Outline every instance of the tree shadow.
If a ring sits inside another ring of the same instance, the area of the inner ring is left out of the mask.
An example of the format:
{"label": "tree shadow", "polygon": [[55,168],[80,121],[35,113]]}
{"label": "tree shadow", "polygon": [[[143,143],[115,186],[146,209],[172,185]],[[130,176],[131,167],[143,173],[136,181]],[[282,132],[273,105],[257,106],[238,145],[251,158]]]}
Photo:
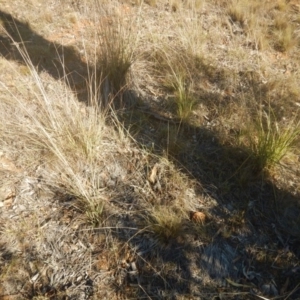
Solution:
{"label": "tree shadow", "polygon": [[[151,107],[147,107],[147,113],[128,109],[122,116],[125,127],[131,130],[137,127],[134,133],[141,146],[147,148],[153,144],[159,154],[172,153],[170,149],[174,146],[174,155],[168,155],[174,164],[203,187],[198,190],[199,196],[208,195],[218,203],[206,211],[216,216],[212,230],[216,232],[210,242],[203,243],[194,231],[188,235],[189,239],[185,242],[174,240],[163,246],[156,244],[153,237],[135,237],[136,232],[117,230],[115,237],[127,244],[129,234],[131,247],[136,249],[139,254],[139,269],[145,280],[137,283],[145,288],[139,291],[138,297],[143,298],[145,289],[152,299],[175,299],[181,296],[203,297],[210,300],[213,294],[233,291],[239,294],[243,290],[248,292],[245,299],[250,297],[251,283],[264,294],[276,296],[285,285],[284,293],[297,289],[297,283],[300,279],[300,271],[296,264],[300,261],[299,194],[293,194],[286,190],[281,190],[269,181],[260,170],[253,168],[253,163],[249,162],[249,153],[243,149],[222,144],[216,132],[186,123],[160,119],[156,112],[151,112]],[[49,41],[32,30],[29,24],[19,21],[7,13],[0,11],[0,18],[4,28],[14,41],[4,35],[0,36],[0,52],[3,57],[24,64],[24,60],[20,54],[17,45],[26,49],[30,59],[38,71],[45,71],[57,80],[63,80],[77,96],[79,101],[87,103],[89,92],[88,88],[89,76],[95,73],[95,67],[83,62],[79,53],[73,48]],[[129,212],[128,218],[124,218],[123,227],[133,227]],[[295,299],[300,296],[299,288],[289,299]],[[161,270],[157,270],[160,263],[165,270],[169,266],[162,276]],[[170,132],[174,132],[174,141],[170,141]],[[157,269],[148,268],[153,261]],[[208,288],[203,292],[205,284]],[[228,299],[236,297],[228,295]]]}
{"label": "tree shadow", "polygon": [[7,59],[16,61],[21,64],[25,64],[24,58],[21,54],[19,48],[28,55],[28,58],[32,63],[38,72],[46,72],[55,79],[64,81],[72,90],[76,95],[79,101],[87,102],[89,94],[88,81],[94,76],[98,76],[98,70],[95,69],[95,66],[90,66],[82,60],[81,55],[71,46],[66,46],[53,42],[49,41],[32,29],[29,24],[18,20],[8,13],[0,11],[0,20],[2,21],[3,33],[0,37],[0,54]]}
{"label": "tree shadow", "polygon": [[[179,138],[183,139],[186,144],[193,143],[188,152],[186,148],[175,156],[169,156],[175,165],[191,178],[196,180],[201,186],[198,191],[198,196],[208,196],[216,201],[217,205],[203,207],[204,211],[214,216],[213,221],[206,227],[211,238],[208,242],[191,224],[182,223],[182,226],[187,226],[187,231],[184,235],[185,242],[170,240],[166,248],[159,246],[153,249],[153,240],[141,242],[139,238],[131,240],[132,246],[139,249],[143,253],[143,257],[150,263],[155,258],[163,266],[168,265],[170,274],[163,276],[169,285],[162,285],[162,280],[154,275],[152,284],[159,290],[168,291],[166,299],[176,299],[175,295],[185,295],[189,294],[204,299],[211,299],[214,292],[227,294],[226,299],[235,299],[234,293],[240,294],[241,299],[249,299],[255,293],[272,297],[277,296],[281,293],[287,295],[294,290],[289,299],[298,299],[299,295],[298,283],[300,278],[300,271],[297,266],[300,258],[299,246],[300,236],[299,216],[300,212],[299,195],[277,187],[268,179],[268,175],[256,168],[255,163],[249,159],[249,152],[244,149],[224,145],[220,142],[216,133],[201,127],[193,127],[188,124],[181,124],[181,129],[174,130]],[[155,138],[164,126],[170,131],[172,126],[179,127],[175,123],[157,120],[147,120],[148,127],[151,123],[151,136],[146,139],[144,146],[149,147],[149,142],[154,142],[162,155],[169,146],[165,142]],[[150,132],[142,132],[140,136],[144,136]],[[118,237],[122,240],[123,233]],[[139,265],[144,266],[142,260]]]}

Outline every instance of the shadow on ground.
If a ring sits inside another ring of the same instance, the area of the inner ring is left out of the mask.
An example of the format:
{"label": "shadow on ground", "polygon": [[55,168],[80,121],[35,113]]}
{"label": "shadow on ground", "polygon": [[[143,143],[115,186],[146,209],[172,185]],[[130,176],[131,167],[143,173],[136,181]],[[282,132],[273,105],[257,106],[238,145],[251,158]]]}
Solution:
{"label": "shadow on ground", "polygon": [[6,12],[0,11],[0,19],[2,22],[3,30],[0,36],[0,54],[8,60],[14,60],[24,65],[24,59],[21,55],[18,46],[28,54],[30,60],[39,72],[45,71],[55,79],[64,81],[72,90],[77,96],[80,101],[86,102],[88,98],[88,94],[87,83],[91,77],[95,75],[95,69],[82,61],[81,55],[71,46],[64,46],[60,44],[49,41],[31,29],[30,24],[19,21]]}
{"label": "shadow on ground", "polygon": [[[196,234],[191,234],[185,242],[174,240],[165,245],[158,245],[151,236],[141,238],[135,235],[136,231],[129,232],[131,246],[137,248],[140,256],[139,265],[144,281],[138,282],[137,297],[141,299],[146,296],[145,289],[150,299],[176,299],[181,296],[208,299],[219,293],[228,293],[225,299],[242,299],[245,292],[247,300],[251,293],[259,292],[269,296],[290,295],[289,299],[299,299],[300,295],[299,285],[300,275],[299,262],[300,258],[299,195],[295,195],[286,190],[281,190],[274,186],[260,170],[255,169],[251,163],[245,163],[249,157],[249,153],[243,149],[227,146],[221,143],[217,133],[211,130],[155,117],[158,113],[149,111],[144,113],[136,107],[123,110],[120,117],[129,130],[134,129],[135,137],[142,147],[154,146],[154,150],[161,154],[169,154],[169,159],[188,176],[199,181],[199,196],[207,195],[219,204],[211,209],[207,207],[207,212],[213,216],[213,234],[209,242],[203,243]],[[87,102],[89,92],[86,85],[95,68],[83,62],[79,54],[72,48],[48,41],[31,29],[29,24],[21,22],[7,13],[0,11],[0,19],[5,29],[14,41],[3,34],[0,38],[0,54],[7,59],[25,63],[16,46],[25,47],[29,57],[38,71],[45,71],[57,80],[64,80],[78,97],[79,101]],[[114,235],[126,244],[128,234],[119,229]],[[173,141],[170,141],[170,132],[175,132]],[[133,226],[129,220],[122,225]],[[149,265],[155,265],[156,269],[149,268]],[[207,277],[213,281],[207,282]]]}
{"label": "shadow on ground", "polygon": [[[269,175],[256,168],[255,157],[249,157],[249,152],[244,149],[223,145],[218,138],[218,134],[204,128],[196,127],[182,123],[180,125],[165,121],[147,119],[147,123],[142,117],[140,129],[136,137],[146,148],[153,142],[157,147],[157,152],[163,154],[173,148],[177,154],[169,157],[177,167],[201,185],[198,192],[202,196],[208,195],[218,203],[211,209],[207,203],[206,211],[215,218],[211,227],[207,228],[211,237],[210,241],[202,243],[205,239],[195,233],[190,241],[187,237],[185,245],[172,241],[165,250],[159,249],[149,254],[147,261],[151,261],[151,256],[160,252],[162,263],[174,265],[171,274],[167,276],[168,290],[181,294],[190,294],[196,297],[210,299],[212,290],[227,293],[226,299],[243,299],[243,292],[255,293],[255,287],[263,294],[272,297],[296,289],[290,298],[295,300],[299,298],[298,282],[300,277],[298,263],[300,258],[299,245],[300,238],[299,215],[300,211],[298,194],[292,194],[288,191],[279,189],[269,180]],[[170,145],[167,140],[167,134],[161,139],[161,129],[176,132],[177,141],[171,141],[176,145]],[[206,289],[202,286],[208,287],[206,273],[213,281],[213,285]],[[145,243],[144,249],[151,249],[151,242]],[[238,294],[240,292],[239,296],[231,294],[233,290]],[[244,299],[249,299],[250,294],[246,294]],[[133,124],[130,120],[128,127]]]}

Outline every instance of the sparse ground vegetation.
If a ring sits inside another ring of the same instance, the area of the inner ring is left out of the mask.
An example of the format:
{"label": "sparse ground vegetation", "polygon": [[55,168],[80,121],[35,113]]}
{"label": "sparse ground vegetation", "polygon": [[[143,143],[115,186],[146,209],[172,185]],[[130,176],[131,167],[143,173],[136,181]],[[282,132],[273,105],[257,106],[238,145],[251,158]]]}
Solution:
{"label": "sparse ground vegetation", "polygon": [[0,1],[0,299],[300,299],[300,191],[299,46],[300,6],[298,1],[192,0],[56,1],[41,3],[36,0],[16,1]]}

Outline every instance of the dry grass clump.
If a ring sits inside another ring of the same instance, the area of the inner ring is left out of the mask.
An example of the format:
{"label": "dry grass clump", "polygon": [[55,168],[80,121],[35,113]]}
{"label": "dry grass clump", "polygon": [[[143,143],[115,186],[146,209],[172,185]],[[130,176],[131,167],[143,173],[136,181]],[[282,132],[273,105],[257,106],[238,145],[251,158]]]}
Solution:
{"label": "dry grass clump", "polygon": [[[58,188],[63,187],[67,193],[84,202],[84,209],[92,223],[96,223],[95,214],[100,215],[103,208],[103,194],[102,189],[105,184],[101,181],[101,170],[97,170],[99,155],[99,150],[102,154],[110,152],[105,145],[110,141],[105,132],[105,117],[100,114],[96,106],[88,108],[77,102],[73,95],[66,88],[61,85],[55,88],[49,87],[49,80],[46,85],[44,81],[36,72],[28,59],[27,64],[31,69],[32,77],[35,82],[31,88],[30,94],[33,99],[27,103],[22,100],[22,90],[19,95],[11,93],[5,84],[1,84],[9,98],[4,99],[5,108],[12,112],[17,109],[20,114],[18,120],[12,119],[6,121],[5,131],[0,134],[7,139],[19,138],[32,151],[30,160],[34,161],[36,157],[42,155],[43,159],[42,165],[49,167],[49,182]],[[63,102],[57,101],[61,97],[65,98]],[[25,60],[28,57],[23,53]]]}
{"label": "dry grass clump", "polygon": [[268,45],[272,45],[278,51],[285,52],[297,45],[297,39],[294,31],[294,27],[290,19],[293,18],[291,12],[292,10],[286,1],[279,1],[276,3],[259,3],[256,1],[248,1],[239,0],[235,1],[231,1],[228,5],[227,10],[231,21],[241,27],[240,33],[246,33],[254,42],[256,49],[263,50],[268,49]]}
{"label": "dry grass clump", "polygon": [[[195,59],[202,54],[203,46],[205,39],[202,28],[200,15],[201,5],[196,1],[188,1],[175,15],[168,11],[167,12],[161,11],[161,23],[165,14],[169,21],[168,26],[164,28],[158,27],[155,22],[149,21],[144,24],[140,22],[140,26],[144,26],[148,29],[140,33],[140,38],[137,51],[138,58],[133,69],[142,76],[140,77],[134,75],[135,82],[142,89],[148,88],[152,93],[154,89],[158,96],[162,93],[161,89],[167,89],[172,92],[175,106],[175,114],[186,121],[196,105],[194,94],[194,86],[193,77],[197,78],[195,63]],[[173,28],[174,34],[170,34],[169,28]],[[165,7],[173,6],[170,4]]]}
{"label": "dry grass clump", "polygon": [[186,58],[180,54],[179,49],[177,51],[174,49],[163,49],[156,54],[157,59],[158,75],[161,79],[163,86],[173,93],[176,114],[179,119],[184,122],[187,122],[196,106],[196,100],[193,94],[193,79],[190,73],[187,62],[183,59]]}
{"label": "dry grass clump", "polygon": [[[1,84],[1,113],[3,117],[0,124],[1,144],[6,155],[13,156],[19,166],[28,173],[17,174],[15,181],[18,187],[18,196],[12,199],[14,206],[7,201],[7,208],[1,212],[1,218],[8,221],[1,224],[1,247],[9,253],[8,259],[1,260],[1,294],[21,292],[27,300],[36,297],[53,297],[57,299],[92,294],[90,277],[91,271],[92,242],[89,231],[77,231],[83,227],[102,227],[108,216],[105,210],[109,205],[112,192],[107,193],[107,188],[116,186],[116,181],[124,181],[127,173],[127,162],[123,155],[123,162],[116,160],[116,153],[128,146],[126,137],[108,129],[104,116],[97,107],[87,107],[80,103],[63,83],[54,81],[46,74],[38,74],[28,59],[27,54],[23,54],[31,73],[26,75],[19,73],[19,67],[12,63],[6,63],[19,81],[13,90],[8,88],[9,82],[2,77]],[[113,255],[109,259],[113,262]],[[21,149],[23,153],[19,156]]]}
{"label": "dry grass clump", "polygon": [[[117,30],[107,25],[103,26],[105,31],[102,35],[100,32],[100,38],[104,40],[100,42],[99,59],[98,63],[103,73],[103,76],[108,78],[109,82],[111,86],[111,90],[115,93],[119,92],[123,88],[125,87],[126,81],[126,77],[132,63],[132,53],[129,52],[129,49],[126,49],[128,41],[122,40],[124,39],[117,35],[120,34],[116,31],[121,28],[121,24]],[[112,23],[115,23],[113,19]]]}
{"label": "dry grass clump", "polygon": [[161,206],[154,207],[149,211],[149,215],[145,217],[145,228],[154,234],[154,236],[162,242],[167,244],[178,237],[182,234],[184,230],[184,226],[183,221],[184,220],[182,212],[178,212],[171,207]]}
{"label": "dry grass clump", "polygon": [[253,170],[259,174],[265,169],[271,169],[275,167],[287,153],[293,150],[294,147],[299,138],[300,130],[300,124],[297,118],[292,118],[287,122],[282,121],[278,122],[271,108],[269,106],[268,112],[262,109],[258,113],[256,119],[250,123],[245,131],[240,136],[243,143],[247,148],[250,156],[245,163]]}
{"label": "dry grass clump", "polygon": [[184,74],[179,74],[173,73],[170,84],[174,93],[175,98],[176,110],[177,115],[181,121],[188,121],[193,111],[196,106],[196,101],[192,94],[192,86],[191,84]]}
{"label": "dry grass clump", "polygon": [[248,13],[246,4],[248,3],[245,1],[233,1],[230,5],[228,9],[228,13],[233,22],[237,22],[241,25],[239,26],[244,26],[244,25],[246,21],[246,17],[247,17],[246,13]]}
{"label": "dry grass clump", "polygon": [[294,30],[292,26],[290,25],[286,25],[285,27],[278,29],[274,30],[273,34],[275,39],[274,46],[276,50],[283,52],[285,52],[289,50],[294,46],[297,45],[297,40],[295,39]]}
{"label": "dry grass clump", "polygon": [[102,88],[102,96],[107,104],[113,100],[111,99],[120,93],[121,94],[129,87],[130,81],[130,71],[135,59],[135,51],[139,36],[136,31],[138,26],[137,22],[138,16],[130,17],[131,18],[126,20],[114,11],[105,11],[101,4],[97,2],[96,8],[98,15],[96,33],[98,40],[98,46],[96,50],[97,60],[97,65],[103,79]]}

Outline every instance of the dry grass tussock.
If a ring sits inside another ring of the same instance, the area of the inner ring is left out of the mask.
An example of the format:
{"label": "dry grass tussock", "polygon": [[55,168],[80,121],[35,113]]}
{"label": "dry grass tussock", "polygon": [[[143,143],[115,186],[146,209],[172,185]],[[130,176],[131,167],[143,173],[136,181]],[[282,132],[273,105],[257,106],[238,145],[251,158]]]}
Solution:
{"label": "dry grass tussock", "polygon": [[299,55],[299,4],[295,1],[201,1],[197,0],[179,1],[53,1],[47,7],[34,1],[0,1],[0,113],[0,299],[148,299],[248,299],[258,297],[297,299],[299,295],[300,188],[299,159]]}

